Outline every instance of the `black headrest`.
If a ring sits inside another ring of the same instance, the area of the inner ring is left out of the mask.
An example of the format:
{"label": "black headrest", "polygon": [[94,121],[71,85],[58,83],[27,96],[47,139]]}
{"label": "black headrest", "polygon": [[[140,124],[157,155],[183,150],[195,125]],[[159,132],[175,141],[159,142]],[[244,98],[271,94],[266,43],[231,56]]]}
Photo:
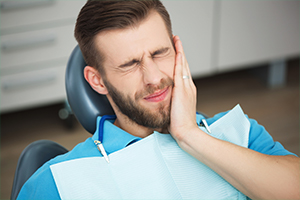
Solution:
{"label": "black headrest", "polygon": [[69,59],[67,66],[65,79],[67,98],[70,106],[74,114],[83,127],[89,132],[93,134],[96,129],[96,120],[98,116],[109,115],[113,115],[114,112],[106,96],[99,94],[92,89],[84,77],[83,71],[86,64],[83,57],[80,49],[78,44],[74,49]]}

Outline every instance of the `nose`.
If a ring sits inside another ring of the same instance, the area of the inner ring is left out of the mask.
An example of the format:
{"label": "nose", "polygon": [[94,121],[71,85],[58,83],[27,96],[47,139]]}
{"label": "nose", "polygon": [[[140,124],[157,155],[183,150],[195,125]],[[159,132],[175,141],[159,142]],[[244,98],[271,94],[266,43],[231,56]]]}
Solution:
{"label": "nose", "polygon": [[152,59],[148,59],[145,63],[144,61],[143,70],[143,75],[144,83],[147,85],[159,85],[164,76],[163,72],[161,71],[159,67]]}

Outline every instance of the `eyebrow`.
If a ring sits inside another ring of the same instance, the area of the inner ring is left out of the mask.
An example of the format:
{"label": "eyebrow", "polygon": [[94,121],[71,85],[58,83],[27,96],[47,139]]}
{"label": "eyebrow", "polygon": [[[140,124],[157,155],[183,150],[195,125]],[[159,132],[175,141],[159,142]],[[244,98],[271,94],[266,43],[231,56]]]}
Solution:
{"label": "eyebrow", "polygon": [[[136,63],[141,62],[141,59],[134,58],[126,62],[125,63],[118,66],[120,68],[128,67],[134,65]],[[152,57],[156,55],[162,54],[167,52],[170,48],[168,47],[164,47],[160,48],[152,53],[151,54]]]}

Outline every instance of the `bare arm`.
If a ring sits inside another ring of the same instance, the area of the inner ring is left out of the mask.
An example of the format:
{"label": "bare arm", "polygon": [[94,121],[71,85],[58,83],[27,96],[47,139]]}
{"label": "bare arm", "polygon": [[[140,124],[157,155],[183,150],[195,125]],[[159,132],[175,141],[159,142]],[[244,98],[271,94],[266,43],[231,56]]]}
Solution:
{"label": "bare arm", "polygon": [[183,74],[191,76],[189,69],[183,50],[182,45],[178,37],[175,35],[174,40],[177,53],[176,58],[176,64],[174,74],[174,85],[171,113],[171,122],[169,130],[181,148],[194,157],[208,166],[239,190],[250,198],[257,199],[300,199],[300,160],[295,156],[270,156],[217,139],[205,133],[199,129],[196,123],[194,114],[196,110],[196,89],[192,79],[182,79]]}
{"label": "bare arm", "polygon": [[186,151],[193,156],[211,168],[239,190],[246,195],[254,199],[299,199],[300,197],[299,193],[300,189],[299,182],[299,158],[291,155],[289,156],[271,156],[259,153],[255,151],[235,145],[231,143],[214,138],[199,130],[200,129],[195,129],[191,135],[189,131],[189,137],[183,137],[176,142]]}

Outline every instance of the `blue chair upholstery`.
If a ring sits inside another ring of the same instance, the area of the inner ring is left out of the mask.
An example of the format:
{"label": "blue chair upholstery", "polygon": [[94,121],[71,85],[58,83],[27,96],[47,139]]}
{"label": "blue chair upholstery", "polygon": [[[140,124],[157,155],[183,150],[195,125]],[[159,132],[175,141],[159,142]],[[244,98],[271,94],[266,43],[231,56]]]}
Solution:
{"label": "blue chair upholstery", "polygon": [[84,78],[83,71],[86,64],[83,57],[79,46],[76,46],[73,51],[69,59],[66,71],[65,83],[66,85],[67,98],[70,106],[73,112],[83,127],[89,132],[93,134],[96,129],[96,122],[97,116],[109,115],[113,115],[114,112],[108,100],[105,95],[101,95],[93,90]]}
{"label": "blue chair upholstery", "polygon": [[69,151],[68,150],[62,146],[52,141],[46,140],[40,140],[32,143],[25,148],[22,152],[19,158],[17,166],[15,173],[13,184],[11,195],[12,200],[16,199],[19,193],[19,192],[24,184],[32,174],[46,162],[51,159],[57,156],[65,153]]}

